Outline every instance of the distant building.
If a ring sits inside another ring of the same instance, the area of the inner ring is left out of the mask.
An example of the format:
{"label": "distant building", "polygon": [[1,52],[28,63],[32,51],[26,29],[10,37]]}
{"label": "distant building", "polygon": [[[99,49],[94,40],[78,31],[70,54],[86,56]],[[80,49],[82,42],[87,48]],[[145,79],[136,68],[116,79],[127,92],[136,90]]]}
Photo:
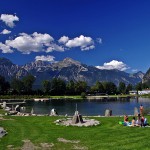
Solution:
{"label": "distant building", "polygon": [[[144,89],[146,90],[138,91],[138,95],[150,94],[150,89]],[[132,95],[136,95],[137,93],[137,91],[135,90],[129,91],[129,94]]]}
{"label": "distant building", "polygon": [[135,90],[129,91],[129,94],[132,95],[136,95],[137,93],[137,91]]}
{"label": "distant building", "polygon": [[150,90],[148,89],[140,91],[138,91],[138,93],[139,95],[150,94]]}

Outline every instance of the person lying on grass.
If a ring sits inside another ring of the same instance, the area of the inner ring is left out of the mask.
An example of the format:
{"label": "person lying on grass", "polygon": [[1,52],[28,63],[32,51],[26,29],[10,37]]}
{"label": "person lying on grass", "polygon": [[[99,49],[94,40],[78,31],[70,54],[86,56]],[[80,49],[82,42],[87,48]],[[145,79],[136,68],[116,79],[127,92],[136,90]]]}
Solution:
{"label": "person lying on grass", "polygon": [[138,117],[136,121],[134,116],[131,123],[131,126],[135,127],[134,126],[144,127],[148,125],[149,125],[147,121],[147,117],[146,119],[143,115],[141,118],[138,114]]}

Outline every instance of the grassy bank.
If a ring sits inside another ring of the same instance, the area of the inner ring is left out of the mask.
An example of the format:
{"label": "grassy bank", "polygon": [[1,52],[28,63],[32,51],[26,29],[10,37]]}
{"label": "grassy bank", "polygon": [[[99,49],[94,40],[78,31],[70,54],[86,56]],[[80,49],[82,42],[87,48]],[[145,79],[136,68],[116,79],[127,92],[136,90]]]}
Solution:
{"label": "grassy bank", "polygon": [[[143,149],[148,150],[150,146],[149,139],[150,141],[150,128],[130,127],[120,126],[117,122],[124,119],[120,117],[96,117],[93,119],[99,120],[102,124],[94,127],[73,127],[57,126],[53,122],[61,117],[55,117],[43,116],[39,117],[31,116],[27,117],[9,116],[5,117],[6,120],[0,120],[0,126],[4,127],[7,130],[8,134],[0,140],[0,150],[7,150],[9,146],[20,150],[24,143],[23,140],[29,140],[36,146],[41,147],[42,143],[46,143],[52,146],[51,149],[56,150],[63,150],[78,149],[101,150],[105,150],[109,149],[114,150],[125,150],[134,149],[139,150]],[[59,141],[58,138],[63,138],[65,141]],[[148,120],[150,120],[150,117],[148,116]],[[39,149],[44,149],[43,147]]]}
{"label": "grassy bank", "polygon": [[61,99],[76,100],[81,100],[86,98],[90,99],[99,98],[125,98],[134,96],[132,95],[108,95],[92,96],[87,96],[84,98],[83,99],[80,95],[70,96],[58,96],[42,95],[0,95],[0,99],[11,99],[9,100],[13,99],[16,100],[14,99],[19,100],[31,100],[35,98],[44,98],[57,99]]}
{"label": "grassy bank", "polygon": [[144,94],[146,95],[142,95],[141,97],[148,98],[150,98],[150,94]]}
{"label": "grassy bank", "polygon": [[13,99],[16,100],[14,99],[21,100],[31,100],[35,98],[43,98],[58,99],[83,99],[80,95],[70,96],[57,96],[43,95],[0,95],[0,99],[11,99],[9,100]]}

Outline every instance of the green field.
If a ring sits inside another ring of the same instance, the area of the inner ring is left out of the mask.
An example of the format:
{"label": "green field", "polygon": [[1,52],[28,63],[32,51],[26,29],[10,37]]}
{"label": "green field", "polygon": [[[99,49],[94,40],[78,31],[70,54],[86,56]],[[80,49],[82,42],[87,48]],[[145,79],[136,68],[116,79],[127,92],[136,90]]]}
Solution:
{"label": "green field", "polygon": [[[102,123],[100,125],[92,127],[70,127],[55,125],[53,122],[61,117],[39,116],[30,116],[26,117],[12,116],[6,116],[4,120],[0,119],[0,126],[5,128],[9,134],[0,139],[0,150],[15,149],[23,149],[24,145],[31,147],[34,147],[34,149],[40,149],[45,150],[43,149],[62,150],[80,149],[99,150],[127,150],[131,149],[133,150],[150,149],[150,128],[133,127],[129,127],[123,126],[118,124],[119,121],[124,119],[121,117],[95,117],[94,119],[98,120]],[[29,140],[32,142],[23,142],[23,140]],[[64,139],[64,141],[58,140],[60,138]],[[148,120],[150,120],[150,116],[147,116]],[[42,147],[43,143],[46,145]],[[30,150],[29,148],[26,149]]]}

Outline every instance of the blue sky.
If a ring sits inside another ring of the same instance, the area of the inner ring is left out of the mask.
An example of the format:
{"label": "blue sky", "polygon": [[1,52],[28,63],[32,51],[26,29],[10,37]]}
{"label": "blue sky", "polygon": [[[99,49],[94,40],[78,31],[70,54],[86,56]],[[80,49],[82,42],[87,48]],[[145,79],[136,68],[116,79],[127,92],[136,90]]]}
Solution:
{"label": "blue sky", "polygon": [[0,57],[6,57],[16,64],[22,65],[39,59],[53,62],[62,60],[67,57],[69,57],[88,65],[96,66],[101,69],[117,69],[128,72],[142,71],[145,72],[149,69],[150,65],[149,61],[150,51],[150,0],[70,0],[12,0],[0,1]]}

